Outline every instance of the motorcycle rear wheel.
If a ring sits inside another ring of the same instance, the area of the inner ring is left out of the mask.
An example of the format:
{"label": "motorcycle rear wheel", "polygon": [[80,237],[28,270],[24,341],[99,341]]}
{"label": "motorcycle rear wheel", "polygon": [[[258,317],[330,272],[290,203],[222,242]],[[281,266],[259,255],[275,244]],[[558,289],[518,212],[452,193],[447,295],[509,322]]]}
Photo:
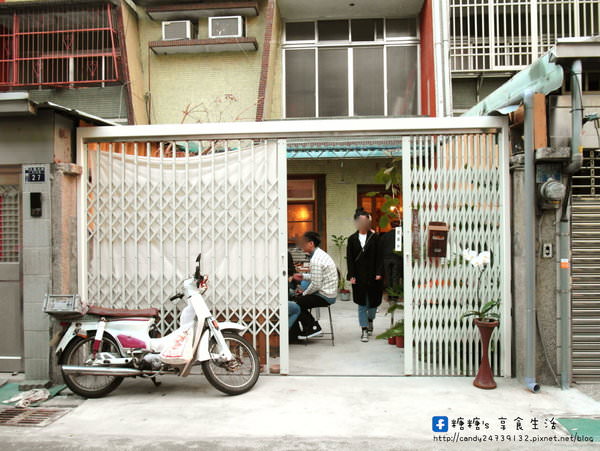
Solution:
{"label": "motorcycle rear wheel", "polygon": [[[63,378],[66,385],[76,394],[86,398],[99,398],[105,396],[117,388],[123,380],[123,376],[97,376],[76,374],[63,372]],[[78,338],[70,342],[64,352],[61,364],[64,365],[85,366],[85,361],[92,355],[92,348],[94,341],[94,336],[86,338]],[[112,352],[120,355],[120,351],[118,346],[111,338],[104,336],[98,352]]]}
{"label": "motorcycle rear wheel", "polygon": [[[245,339],[236,333],[232,332],[223,332],[223,336],[231,352],[237,360],[240,366],[234,370],[230,370],[224,365],[212,360],[202,362],[202,367],[203,373],[206,378],[215,388],[224,393],[230,395],[237,395],[242,394],[248,391],[254,386],[258,379],[260,370],[258,355],[252,345]],[[215,340],[211,339],[209,346],[209,352],[214,353],[217,345]]]}

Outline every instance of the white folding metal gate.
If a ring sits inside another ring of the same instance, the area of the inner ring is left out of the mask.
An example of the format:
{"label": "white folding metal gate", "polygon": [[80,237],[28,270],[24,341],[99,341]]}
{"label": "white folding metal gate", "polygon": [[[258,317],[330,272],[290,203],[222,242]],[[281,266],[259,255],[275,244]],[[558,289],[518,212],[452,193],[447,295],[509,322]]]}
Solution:
{"label": "white folding metal gate", "polygon": [[[495,375],[510,375],[510,327],[511,321],[510,268],[508,147],[502,134],[495,132],[470,133],[415,136],[410,138],[411,158],[403,158],[405,309],[405,369],[407,374],[426,375],[472,375],[476,373],[481,355],[479,334],[471,319],[461,319],[461,314],[491,300],[501,300],[500,329],[495,331],[492,337],[490,358]],[[448,227],[447,258],[428,257],[428,227],[431,222],[445,223]],[[491,252],[491,264],[482,272],[463,260],[462,253],[465,249]]]}
{"label": "white folding metal gate", "polygon": [[209,277],[210,288],[206,295],[207,301],[219,319],[246,323],[264,363],[278,354],[278,342],[268,339],[279,335],[280,266],[286,263],[281,251],[280,222],[281,202],[285,200],[285,151],[279,152],[277,140],[192,140],[150,141],[131,143],[116,140],[108,142],[88,142],[83,153],[87,176],[83,211],[87,211],[83,246],[87,251],[87,273],[83,290],[89,303],[128,308],[161,307],[159,329],[164,334],[176,327],[179,313],[177,306],[166,300],[177,291],[181,282],[192,275],[196,256],[201,253],[201,268]]}
{"label": "white folding metal gate", "polygon": [[492,251],[493,261],[481,289],[484,299],[500,298],[502,302],[502,327],[495,333],[491,353],[495,374],[510,376],[510,282],[507,119],[485,117],[477,118],[411,118],[323,120],[81,128],[78,132],[78,160],[84,170],[80,185],[78,214],[79,292],[87,302],[123,307],[161,306],[161,331],[166,332],[176,324],[177,311],[167,300],[182,279],[191,273],[196,253],[202,252],[203,271],[211,278],[208,300],[215,314],[225,319],[245,322],[268,370],[278,355],[282,375],[290,372],[287,338],[287,280],[286,147],[285,138],[402,136],[403,174],[405,273],[405,373],[423,375],[473,375],[479,355],[477,334],[470,322],[458,320],[461,312],[476,305],[473,271],[451,258],[434,261],[425,258],[426,226],[430,220],[448,223],[450,256],[463,247]]}

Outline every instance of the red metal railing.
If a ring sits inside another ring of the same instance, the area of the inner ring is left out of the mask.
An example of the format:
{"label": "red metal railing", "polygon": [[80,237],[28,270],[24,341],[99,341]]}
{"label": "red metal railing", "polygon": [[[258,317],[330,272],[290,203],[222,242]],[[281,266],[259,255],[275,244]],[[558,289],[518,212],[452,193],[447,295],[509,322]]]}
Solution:
{"label": "red metal railing", "polygon": [[64,6],[22,7],[6,12],[0,12],[0,88],[6,88],[26,86],[74,86],[116,82],[120,80],[119,61],[120,53],[114,6],[109,3],[92,6]]}

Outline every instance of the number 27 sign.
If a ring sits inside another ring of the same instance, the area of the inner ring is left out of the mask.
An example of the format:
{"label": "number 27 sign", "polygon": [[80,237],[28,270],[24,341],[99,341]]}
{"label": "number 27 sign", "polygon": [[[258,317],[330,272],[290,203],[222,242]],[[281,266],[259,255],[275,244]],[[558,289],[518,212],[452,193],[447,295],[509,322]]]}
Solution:
{"label": "number 27 sign", "polygon": [[29,167],[25,169],[25,182],[45,182],[45,167]]}

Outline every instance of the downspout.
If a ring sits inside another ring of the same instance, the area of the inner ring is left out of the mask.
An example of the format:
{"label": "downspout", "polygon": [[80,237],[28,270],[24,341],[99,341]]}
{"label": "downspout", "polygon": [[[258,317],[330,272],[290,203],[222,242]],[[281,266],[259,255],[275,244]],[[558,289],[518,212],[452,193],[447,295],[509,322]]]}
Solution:
{"label": "downspout", "polygon": [[525,375],[524,382],[527,388],[534,393],[540,392],[540,387],[535,378],[536,342],[536,286],[535,235],[535,213],[536,209],[535,198],[535,163],[533,107],[533,94],[532,90],[527,90],[524,97],[525,112],[524,135],[524,221],[525,230],[524,237],[526,300],[525,337],[526,341],[525,358]]}
{"label": "downspout", "polygon": [[583,156],[580,150],[581,136],[583,121],[582,93],[581,89],[582,67],[581,60],[575,60],[571,67],[571,118],[572,132],[570,145],[571,155],[571,160],[565,171],[568,178],[567,189],[562,204],[559,226],[559,283],[558,292],[560,304],[560,332],[561,354],[561,388],[564,390],[569,388],[570,336],[570,241],[570,225],[567,213],[571,192],[571,181],[570,176],[581,168],[583,160]]}
{"label": "downspout", "polygon": [[444,69],[444,116],[452,116],[453,109],[451,75],[450,52],[450,29],[449,5],[447,0],[440,1],[440,6],[443,26],[442,29],[442,48],[443,56],[442,54]]}
{"label": "downspout", "polygon": [[572,103],[571,116],[572,132],[570,149],[571,151],[571,163],[566,167],[565,172],[570,175],[580,170],[583,160],[583,156],[580,148],[583,123],[582,88],[582,65],[581,60],[576,60],[572,63],[571,70],[571,97]]}
{"label": "downspout", "polygon": [[443,81],[444,79],[443,64],[442,36],[441,31],[443,27],[440,6],[440,2],[432,2],[432,21],[434,37],[434,62],[436,111],[435,113],[436,117],[441,117],[445,116],[444,99],[444,90]]}

